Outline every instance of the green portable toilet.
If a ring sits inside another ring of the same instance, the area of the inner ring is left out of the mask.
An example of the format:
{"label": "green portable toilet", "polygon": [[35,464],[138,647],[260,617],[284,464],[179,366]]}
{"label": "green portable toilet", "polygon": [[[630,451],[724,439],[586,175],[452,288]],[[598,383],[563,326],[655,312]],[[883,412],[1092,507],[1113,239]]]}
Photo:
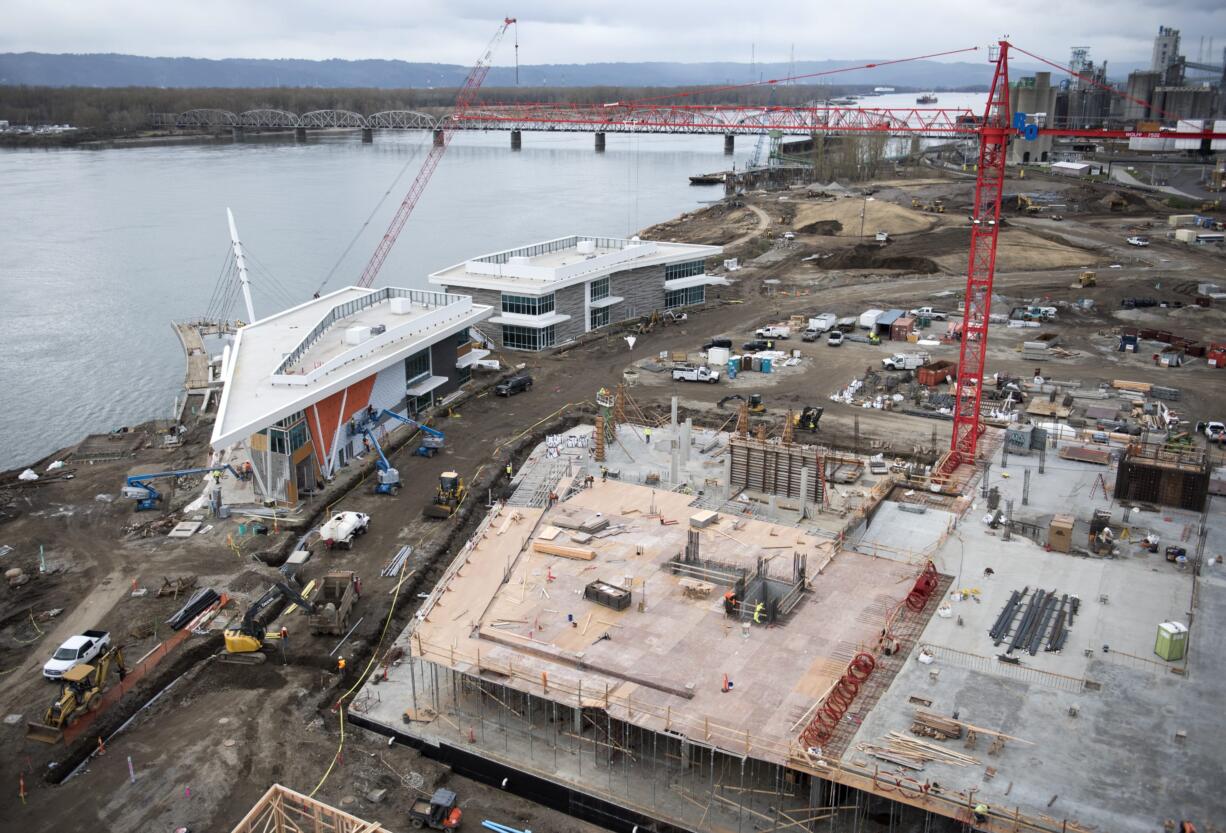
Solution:
{"label": "green portable toilet", "polygon": [[1185,653],[1188,630],[1186,626],[1177,622],[1165,622],[1158,626],[1156,641],[1154,650],[1156,654],[1166,661],[1176,661],[1182,659]]}

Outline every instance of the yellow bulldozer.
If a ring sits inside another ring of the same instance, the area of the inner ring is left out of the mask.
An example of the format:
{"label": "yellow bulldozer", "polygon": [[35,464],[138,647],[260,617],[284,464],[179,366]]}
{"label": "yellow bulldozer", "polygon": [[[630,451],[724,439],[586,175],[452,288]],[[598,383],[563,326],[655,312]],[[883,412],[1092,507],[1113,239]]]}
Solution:
{"label": "yellow bulldozer", "polygon": [[427,518],[444,519],[451,517],[459,507],[465,497],[466,491],[462,477],[456,471],[446,471],[441,474],[433,503],[426,507],[424,514]]}
{"label": "yellow bulldozer", "polygon": [[26,738],[55,745],[62,740],[64,728],[70,725],[84,713],[98,709],[110,671],[114,666],[121,681],[126,676],[127,670],[124,665],[122,649],[116,645],[98,658],[96,664],[81,664],[68,669],[60,679],[60,692],[58,697],[46,710],[42,722],[28,721]]}
{"label": "yellow bulldozer", "polygon": [[1078,284],[1080,288],[1096,287],[1097,283],[1096,276],[1096,271],[1092,270],[1082,270],[1078,277]]}

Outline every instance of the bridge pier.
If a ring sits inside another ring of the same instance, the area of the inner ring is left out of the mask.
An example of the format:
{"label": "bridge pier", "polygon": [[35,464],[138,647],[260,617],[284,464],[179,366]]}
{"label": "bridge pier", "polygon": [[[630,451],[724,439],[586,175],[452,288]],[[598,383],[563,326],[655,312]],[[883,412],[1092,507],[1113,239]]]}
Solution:
{"label": "bridge pier", "polygon": [[433,129],[433,145],[437,147],[444,145],[444,133],[442,129]]}
{"label": "bridge pier", "polygon": [[295,130],[295,140],[298,142],[305,142],[307,138],[307,133],[306,128],[301,127],[297,127]]}
{"label": "bridge pier", "polygon": [[373,143],[373,129],[369,128],[361,128],[361,143]]}
{"label": "bridge pier", "polygon": [[522,134],[520,129],[512,129],[510,136],[511,148],[514,152],[520,150],[522,146]]}
{"label": "bridge pier", "polygon": [[595,151],[598,153],[603,153],[606,148],[606,134],[603,132],[595,132]]}
{"label": "bridge pier", "polygon": [[243,128],[236,126],[232,128],[232,139],[237,142],[243,141],[244,135]]}
{"label": "bridge pier", "polygon": [[734,153],[735,141],[735,134],[724,134],[724,155],[731,155]]}

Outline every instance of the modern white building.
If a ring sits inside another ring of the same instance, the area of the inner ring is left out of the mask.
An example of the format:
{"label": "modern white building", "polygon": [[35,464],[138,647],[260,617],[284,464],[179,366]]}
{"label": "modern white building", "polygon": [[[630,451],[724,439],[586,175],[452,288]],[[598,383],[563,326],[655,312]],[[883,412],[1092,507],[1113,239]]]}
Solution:
{"label": "modern white building", "polygon": [[244,326],[222,356],[224,386],[210,444],[219,452],[236,446],[251,459],[258,498],[292,504],[334,473],[362,448],[361,424],[386,409],[405,415],[417,415],[444,400],[469,379],[472,365],[488,354],[472,341],[468,328],[491,315],[491,309],[464,295],[389,287],[375,290],[350,286]]}
{"label": "modern white building", "polygon": [[503,348],[519,350],[547,350],[605,326],[656,312],[705,303],[708,286],[727,284],[724,278],[707,274],[706,262],[722,253],[722,247],[604,237],[571,236],[479,256],[430,275],[428,280],[448,292],[463,293],[496,311],[483,331]]}

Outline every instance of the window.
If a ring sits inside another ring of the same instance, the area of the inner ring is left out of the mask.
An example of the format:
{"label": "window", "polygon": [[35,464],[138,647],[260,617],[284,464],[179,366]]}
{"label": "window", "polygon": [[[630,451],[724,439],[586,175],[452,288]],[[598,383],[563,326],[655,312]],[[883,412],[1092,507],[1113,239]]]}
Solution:
{"label": "window", "polygon": [[268,438],[268,448],[273,453],[285,455],[291,454],[309,441],[309,435],[303,412],[299,412],[291,416],[283,419],[261,433],[265,434]]}
{"label": "window", "polygon": [[465,328],[455,335],[455,342],[456,346],[462,346],[468,343],[472,340],[471,334],[469,328]]}
{"label": "window", "polygon": [[705,274],[705,267],[703,259],[681,263],[665,265],[665,280],[671,280],[680,278],[696,276]]}
{"label": "window", "polygon": [[610,294],[610,277],[605,277],[592,281],[590,285],[591,289],[591,301],[596,301],[606,299]]}
{"label": "window", "polygon": [[603,307],[590,310],[590,329],[594,330],[607,325],[610,320],[610,307]]}
{"label": "window", "polygon": [[670,309],[682,306],[701,304],[705,302],[705,286],[699,286],[666,292],[665,308]]}
{"label": "window", "polygon": [[541,296],[523,296],[502,294],[501,298],[502,304],[502,311],[506,313],[528,315],[539,315],[553,312],[555,308],[555,300],[554,293]]}
{"label": "window", "polygon": [[431,366],[429,347],[412,355],[406,361],[406,380],[407,386],[411,386],[430,374]]}
{"label": "window", "polygon": [[554,346],[555,340],[555,327],[551,325],[540,329],[507,325],[502,325],[504,347],[511,349],[535,351]]}

